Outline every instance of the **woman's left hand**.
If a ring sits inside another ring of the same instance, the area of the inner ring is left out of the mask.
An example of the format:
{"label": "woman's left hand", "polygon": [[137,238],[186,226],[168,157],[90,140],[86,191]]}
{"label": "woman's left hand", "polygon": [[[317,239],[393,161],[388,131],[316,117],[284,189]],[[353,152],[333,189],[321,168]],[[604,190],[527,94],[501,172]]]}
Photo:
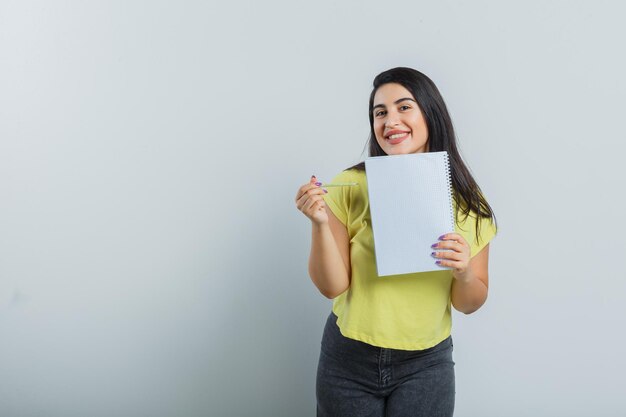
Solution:
{"label": "woman's left hand", "polygon": [[[437,264],[444,266],[453,268],[453,277],[462,281],[467,279],[471,252],[470,247],[466,240],[459,234],[455,233],[449,233],[439,237],[440,241],[431,246],[436,250],[431,255],[438,259]],[[442,249],[450,249],[448,250],[440,250]]]}

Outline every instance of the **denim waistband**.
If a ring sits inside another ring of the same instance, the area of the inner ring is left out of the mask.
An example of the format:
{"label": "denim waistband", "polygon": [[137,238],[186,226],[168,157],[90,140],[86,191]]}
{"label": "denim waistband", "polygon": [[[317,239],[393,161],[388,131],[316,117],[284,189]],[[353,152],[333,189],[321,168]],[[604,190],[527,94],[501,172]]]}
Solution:
{"label": "denim waistband", "polygon": [[334,356],[339,355],[346,360],[357,360],[361,362],[369,362],[376,363],[381,360],[381,356],[391,362],[401,362],[429,357],[439,352],[443,352],[453,348],[452,336],[449,336],[435,346],[421,350],[403,350],[379,347],[357,340],[346,337],[342,335],[337,324],[337,317],[332,311],[327,319],[322,339],[322,348],[325,352]]}

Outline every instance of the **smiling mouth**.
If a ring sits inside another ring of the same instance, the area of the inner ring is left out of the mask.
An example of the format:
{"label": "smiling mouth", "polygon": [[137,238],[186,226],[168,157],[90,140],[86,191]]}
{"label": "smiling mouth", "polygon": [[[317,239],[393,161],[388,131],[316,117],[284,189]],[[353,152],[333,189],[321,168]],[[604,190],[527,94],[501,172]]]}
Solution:
{"label": "smiling mouth", "polygon": [[409,132],[405,132],[405,133],[391,135],[385,139],[391,144],[397,144],[401,142],[406,139],[409,135],[410,134]]}

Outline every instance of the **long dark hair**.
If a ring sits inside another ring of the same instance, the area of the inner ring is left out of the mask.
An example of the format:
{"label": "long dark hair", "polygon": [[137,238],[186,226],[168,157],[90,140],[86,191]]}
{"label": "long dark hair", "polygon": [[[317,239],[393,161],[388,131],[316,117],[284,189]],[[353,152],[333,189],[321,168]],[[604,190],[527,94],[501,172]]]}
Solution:
{"label": "long dark hair", "polygon": [[[412,94],[424,116],[428,131],[428,152],[447,151],[449,156],[453,190],[453,197],[456,203],[458,211],[466,217],[472,212],[477,216],[477,221],[481,218],[489,218],[496,225],[495,214],[481,192],[480,188],[464,163],[457,148],[456,137],[451,119],[444,101],[440,93],[432,80],[422,73],[412,68],[398,67],[383,72],[375,77],[369,101],[369,119],[370,123],[369,148],[369,156],[382,156],[387,155],[376,140],[374,129],[373,101],[377,89],[384,84],[391,83],[400,84]],[[365,171],[365,163],[363,162],[348,168]],[[476,221],[476,235],[480,237],[480,222]]]}

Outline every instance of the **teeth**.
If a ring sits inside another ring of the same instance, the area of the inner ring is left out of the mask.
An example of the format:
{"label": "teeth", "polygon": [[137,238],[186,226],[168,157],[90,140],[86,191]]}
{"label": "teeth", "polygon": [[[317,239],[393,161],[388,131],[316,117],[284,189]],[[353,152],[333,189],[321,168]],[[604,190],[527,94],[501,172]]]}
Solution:
{"label": "teeth", "polygon": [[395,139],[403,136],[407,134],[408,133],[403,133],[399,134],[396,134],[389,136],[389,139]]}

